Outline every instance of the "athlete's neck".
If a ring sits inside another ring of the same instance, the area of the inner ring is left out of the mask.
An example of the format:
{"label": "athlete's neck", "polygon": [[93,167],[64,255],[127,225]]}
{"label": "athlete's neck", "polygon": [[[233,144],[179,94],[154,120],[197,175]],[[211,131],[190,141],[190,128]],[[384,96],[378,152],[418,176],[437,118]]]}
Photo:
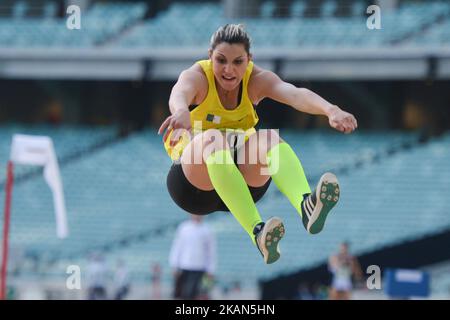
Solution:
{"label": "athlete's neck", "polygon": [[238,91],[239,93],[240,84],[235,88],[231,90],[227,90],[223,89],[220,85],[218,85],[216,81],[217,92],[220,93],[218,94],[226,98],[233,97],[231,96],[237,95]]}
{"label": "athlete's neck", "polygon": [[240,99],[239,94],[242,83],[242,80],[241,82],[237,87],[231,90],[226,90],[220,86],[216,80],[216,89],[220,100],[224,108],[228,109],[232,109],[236,108],[239,104],[240,103]]}

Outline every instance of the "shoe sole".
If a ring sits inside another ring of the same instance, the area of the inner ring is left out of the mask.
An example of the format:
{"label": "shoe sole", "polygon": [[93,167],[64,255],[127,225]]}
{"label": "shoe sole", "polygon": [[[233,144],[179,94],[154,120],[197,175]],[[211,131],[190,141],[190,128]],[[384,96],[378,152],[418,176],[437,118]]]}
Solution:
{"label": "shoe sole", "polygon": [[307,231],[311,234],[317,234],[323,229],[327,216],[331,210],[337,203],[339,199],[340,195],[340,191],[338,179],[334,174],[330,173],[325,173],[321,178],[316,189],[316,197],[317,201],[314,212],[309,220]]}
{"label": "shoe sole", "polygon": [[276,261],[280,258],[280,252],[278,246],[279,241],[283,238],[285,231],[284,225],[280,218],[270,218],[266,223],[262,232],[264,233],[260,236],[264,239],[264,244],[261,248],[263,255],[265,263],[268,264],[274,263]]}

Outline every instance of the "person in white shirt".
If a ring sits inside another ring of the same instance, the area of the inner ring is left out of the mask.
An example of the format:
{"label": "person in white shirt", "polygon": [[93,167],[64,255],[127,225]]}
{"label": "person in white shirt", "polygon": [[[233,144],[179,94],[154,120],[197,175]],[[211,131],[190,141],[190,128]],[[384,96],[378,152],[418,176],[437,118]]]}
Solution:
{"label": "person in white shirt", "polygon": [[170,253],[169,262],[171,267],[174,271],[175,284],[173,297],[176,299],[199,299],[200,287],[203,277],[206,276],[212,281],[216,266],[216,242],[215,237],[208,225],[202,222],[202,216],[198,215],[191,215],[191,219],[181,223],[178,227],[172,245]]}

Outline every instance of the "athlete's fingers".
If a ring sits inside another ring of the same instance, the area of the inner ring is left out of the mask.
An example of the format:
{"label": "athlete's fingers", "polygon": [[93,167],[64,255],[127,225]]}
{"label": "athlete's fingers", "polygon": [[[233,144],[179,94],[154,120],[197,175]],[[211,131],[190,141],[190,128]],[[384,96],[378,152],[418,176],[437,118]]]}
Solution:
{"label": "athlete's fingers", "polygon": [[356,126],[353,120],[354,119],[350,119],[348,126],[349,126],[350,131],[349,133],[353,132],[356,128]]}
{"label": "athlete's fingers", "polygon": [[352,125],[353,131],[357,129],[357,124],[355,119],[353,122],[352,120]]}
{"label": "athlete's fingers", "polygon": [[192,140],[192,135],[190,131],[181,127],[177,129],[174,129],[172,134],[171,137],[170,145],[173,146],[174,146],[182,139],[186,139],[188,140],[187,143]]}
{"label": "athlete's fingers", "polygon": [[346,120],[348,124],[349,124],[356,129],[357,125],[357,123],[356,119],[353,115],[349,115],[345,120]]}
{"label": "athlete's fingers", "polygon": [[345,118],[343,125],[344,125],[346,133],[350,133],[356,129],[356,121],[353,116],[348,116],[350,117]]}
{"label": "athlete's fingers", "polygon": [[173,127],[172,126],[170,121],[169,124],[168,123],[167,128],[165,132],[163,137],[163,141],[166,142],[166,140],[171,132],[172,132]]}
{"label": "athlete's fingers", "polygon": [[357,121],[355,117],[353,117],[353,120],[352,118],[354,124],[355,130],[358,126],[358,125]]}
{"label": "athlete's fingers", "polygon": [[170,145],[171,147],[175,146],[180,139],[183,133],[183,129],[179,129],[174,129],[170,139]]}
{"label": "athlete's fingers", "polygon": [[170,123],[172,116],[168,116],[170,117],[167,117],[160,127],[158,131],[159,136]]}
{"label": "athlete's fingers", "polygon": [[342,132],[346,131],[345,130],[345,128],[340,124],[336,124],[334,128],[339,131]]}
{"label": "athlete's fingers", "polygon": [[354,129],[354,125],[351,119],[349,118],[346,122],[345,126],[346,128],[346,133],[351,133]]}

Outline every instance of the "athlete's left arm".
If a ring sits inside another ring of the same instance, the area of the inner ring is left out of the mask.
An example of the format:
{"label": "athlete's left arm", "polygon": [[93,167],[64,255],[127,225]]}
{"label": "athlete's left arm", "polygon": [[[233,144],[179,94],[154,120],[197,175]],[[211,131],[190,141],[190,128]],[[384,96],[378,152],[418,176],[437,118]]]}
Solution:
{"label": "athlete's left arm", "polygon": [[270,71],[260,69],[255,76],[254,82],[256,89],[256,93],[259,101],[266,97],[288,105],[299,111],[316,115],[324,115],[328,117],[330,126],[344,133],[350,133],[357,128],[357,121],[353,115],[341,109],[337,106],[330,103],[312,91],[306,88],[299,88],[282,80],[278,75]]}

